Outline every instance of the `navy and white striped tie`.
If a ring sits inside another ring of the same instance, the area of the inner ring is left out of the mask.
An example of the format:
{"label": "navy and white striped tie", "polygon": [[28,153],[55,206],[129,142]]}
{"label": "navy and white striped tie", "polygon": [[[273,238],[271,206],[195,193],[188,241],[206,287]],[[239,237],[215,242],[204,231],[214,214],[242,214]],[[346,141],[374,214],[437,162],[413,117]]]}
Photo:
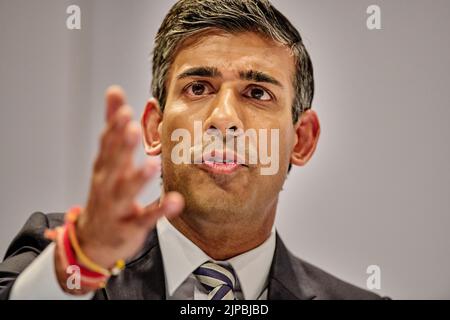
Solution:
{"label": "navy and white striped tie", "polygon": [[231,267],[227,267],[211,262],[206,262],[198,268],[193,272],[196,277],[205,288],[208,292],[208,300],[235,300],[234,290],[236,283],[235,275]]}

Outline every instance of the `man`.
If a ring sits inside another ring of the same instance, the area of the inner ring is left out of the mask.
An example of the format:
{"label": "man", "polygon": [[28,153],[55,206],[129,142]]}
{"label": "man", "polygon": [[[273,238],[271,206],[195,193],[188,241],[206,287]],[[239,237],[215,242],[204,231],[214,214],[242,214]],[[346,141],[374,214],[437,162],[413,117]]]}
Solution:
{"label": "man", "polygon": [[[283,15],[267,1],[247,0],[181,0],[173,6],[160,27],[155,40],[152,88],[154,98],[148,101],[140,125],[132,120],[132,108],[127,105],[124,92],[116,85],[108,89],[106,95],[106,127],[101,138],[100,149],[94,165],[88,201],[75,225],[80,251],[98,266],[110,270],[119,259],[126,259],[127,265],[119,275],[111,277],[104,288],[96,290],[88,287],[72,288],[67,282],[67,274],[57,246],[44,237],[44,231],[63,224],[63,214],[34,213],[9,248],[4,261],[0,266],[0,296],[5,299],[236,299],[378,299],[377,295],[350,285],[295,257],[287,250],[273,227],[279,194],[291,166],[304,166],[314,153],[320,135],[320,125],[316,113],[310,109],[314,90],[312,64],[298,32]],[[148,156],[160,156],[163,182],[161,198],[144,208],[135,202],[136,196],[146,183],[157,175],[160,164],[151,159],[141,167],[134,167],[132,154],[142,135]],[[237,146],[240,138],[253,129],[265,143],[249,143],[239,152]],[[173,139],[180,130],[194,137],[194,145],[180,153],[180,139]],[[251,161],[252,155],[261,156],[263,149],[276,164],[275,170],[264,174],[273,161]],[[226,146],[217,147],[212,136],[219,142],[226,140]],[[268,131],[272,133],[269,144],[263,137]]]}

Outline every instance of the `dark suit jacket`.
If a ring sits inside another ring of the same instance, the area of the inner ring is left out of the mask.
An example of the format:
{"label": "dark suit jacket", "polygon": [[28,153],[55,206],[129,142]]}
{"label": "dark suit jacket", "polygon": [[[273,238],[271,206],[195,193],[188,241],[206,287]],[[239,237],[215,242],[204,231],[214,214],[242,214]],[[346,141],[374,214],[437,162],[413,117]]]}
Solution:
{"label": "dark suit jacket", "polygon": [[[268,300],[317,299],[380,299],[381,297],[371,292],[358,288],[335,277],[304,261],[297,258],[290,253],[277,235],[275,252],[269,276],[268,295]],[[119,276],[111,278],[106,288],[96,292],[94,299],[165,299],[165,280],[161,253],[158,241],[157,233],[153,231],[149,235],[142,250],[128,263],[126,268]],[[18,276],[44,249],[51,242],[42,236],[46,228],[53,228],[63,223],[63,214],[45,214],[37,212],[32,215],[10,245],[6,253],[4,261],[0,265],[0,299],[8,299],[10,291],[15,280]]]}

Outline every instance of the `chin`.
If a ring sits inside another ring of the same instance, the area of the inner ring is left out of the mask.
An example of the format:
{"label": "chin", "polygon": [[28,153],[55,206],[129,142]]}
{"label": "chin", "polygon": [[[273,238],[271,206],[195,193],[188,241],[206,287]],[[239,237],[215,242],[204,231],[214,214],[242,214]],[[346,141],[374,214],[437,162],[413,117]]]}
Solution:
{"label": "chin", "polygon": [[203,186],[194,190],[190,190],[185,197],[186,205],[186,209],[196,215],[204,215],[210,218],[214,217],[214,220],[225,221],[231,218],[235,219],[247,211],[248,202],[242,193],[227,191],[217,186],[212,185],[207,187]]}
{"label": "chin", "polygon": [[225,216],[235,216],[235,214],[242,214],[247,208],[251,202],[251,191],[248,174],[242,174],[232,178],[228,175],[214,175],[204,171],[185,167],[184,170],[175,170],[164,174],[164,183],[165,191],[177,191],[181,193],[185,199],[186,205],[186,210],[198,214]]}
{"label": "chin", "polygon": [[221,208],[240,206],[246,202],[246,198],[244,194],[238,190],[231,189],[225,189],[216,185],[212,185],[206,186],[198,187],[190,193],[197,203],[201,203],[207,206]]}

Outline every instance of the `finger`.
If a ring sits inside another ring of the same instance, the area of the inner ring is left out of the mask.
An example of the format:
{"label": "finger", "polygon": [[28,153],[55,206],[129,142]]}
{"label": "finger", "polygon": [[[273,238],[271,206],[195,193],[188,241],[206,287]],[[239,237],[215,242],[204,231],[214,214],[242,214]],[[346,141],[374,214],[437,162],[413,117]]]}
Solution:
{"label": "finger", "polygon": [[132,120],[133,115],[133,111],[131,107],[127,105],[123,105],[120,109],[114,116],[106,128],[102,137],[102,142],[101,147],[104,154],[108,156],[112,156],[116,153],[118,148],[122,146],[126,137],[126,133],[127,127]]}
{"label": "finger", "polygon": [[116,187],[116,194],[115,198],[119,201],[119,206],[127,207],[133,202],[146,183],[152,179],[160,170],[160,164],[158,160],[154,159],[147,159],[142,167],[138,169],[133,171],[130,176],[118,181]]}
{"label": "finger", "polygon": [[139,225],[140,220],[138,219],[143,216],[144,212],[148,207],[152,206],[157,209],[159,199],[158,199],[153,202],[153,203],[146,207],[145,208],[141,206],[135,201],[130,205],[130,209],[128,210],[129,214],[121,218],[121,221],[129,223],[129,222],[134,223]]}
{"label": "finger", "polygon": [[129,122],[132,121],[133,115],[133,111],[131,107],[127,105],[123,105],[120,109],[111,119],[107,126],[105,128],[102,137],[102,147],[111,147],[111,144],[118,140],[117,139],[122,137],[125,131],[125,129]]}
{"label": "finger", "polygon": [[106,127],[106,131],[107,130],[113,133],[118,133],[122,129],[126,126],[125,125],[133,119],[134,112],[130,105],[124,104],[113,114],[111,118]]}
{"label": "finger", "polygon": [[104,169],[107,181],[105,187],[113,191],[118,180],[123,178],[129,176],[134,168],[133,159],[134,152],[138,144],[141,135],[139,125],[136,123],[128,123],[124,137],[121,141],[117,142],[118,144],[115,148],[115,152],[111,152],[107,160],[105,160]]}
{"label": "finger", "polygon": [[104,130],[101,137],[100,144],[100,149],[95,166],[96,170],[99,170],[103,166],[107,159],[110,159],[116,151],[118,147],[122,144],[124,139],[125,131],[127,124],[131,121],[133,112],[130,106],[125,105],[114,115]]}
{"label": "finger", "polygon": [[127,149],[127,147],[134,147],[138,143],[141,136],[141,128],[137,121],[132,121],[129,117],[127,118],[119,120],[123,123],[120,124],[121,127],[114,130],[111,135],[110,152],[113,160],[122,149]]}
{"label": "finger", "polygon": [[136,222],[144,227],[148,228],[152,228],[160,217],[165,216],[170,219],[180,214],[184,207],[184,198],[180,193],[176,192],[168,192],[164,197],[159,205],[154,204],[148,207],[144,208],[143,213],[136,221]]}
{"label": "finger", "polygon": [[106,121],[108,121],[109,122],[112,117],[119,108],[126,103],[126,96],[124,91],[120,86],[116,85],[111,85],[113,86],[108,87],[105,94],[106,112]]}

